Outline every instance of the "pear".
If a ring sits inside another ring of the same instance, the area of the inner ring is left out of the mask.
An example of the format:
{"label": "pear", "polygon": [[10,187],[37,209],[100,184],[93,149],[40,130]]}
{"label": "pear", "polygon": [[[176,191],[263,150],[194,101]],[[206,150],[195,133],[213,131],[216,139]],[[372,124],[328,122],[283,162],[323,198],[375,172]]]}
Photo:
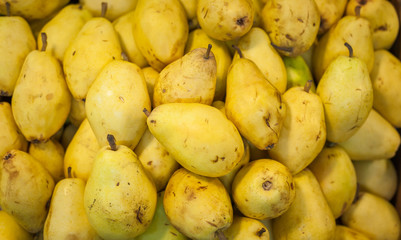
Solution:
{"label": "pear", "polygon": [[[36,49],[36,42],[29,25],[25,19],[19,16],[8,16],[0,16],[0,96],[12,96],[21,68],[26,57],[30,52]],[[10,9],[10,2],[4,3],[6,1],[0,1],[0,12],[4,4]]]}
{"label": "pear", "polygon": [[[255,63],[261,71],[266,79],[282,93],[286,90],[287,82],[287,74],[285,66],[281,57],[275,49],[271,44],[270,38],[264,30],[260,28],[254,27],[245,35],[241,37],[236,45],[241,50],[243,57],[249,59]],[[234,56],[234,60],[240,57],[237,51]]]}
{"label": "pear", "polygon": [[159,72],[167,65],[172,62],[183,56],[186,40],[187,42],[189,28],[184,8],[182,6],[179,0],[168,0],[164,1],[154,0],[138,0],[137,6],[135,10],[133,31],[135,40],[139,49],[149,64]]}
{"label": "pear", "polygon": [[252,0],[253,7],[254,11],[254,15],[252,27],[262,27],[263,22],[262,21],[262,11],[264,4],[262,4],[261,0]]}
{"label": "pear", "polygon": [[390,49],[393,44],[398,36],[399,26],[399,21],[397,11],[394,5],[390,1],[378,0],[362,1],[354,0],[350,0],[347,4],[346,15],[358,15],[369,20],[373,43],[375,50],[384,49]]}
{"label": "pear", "polygon": [[217,178],[201,176],[189,171],[184,168],[180,168],[173,174],[168,183],[164,195],[163,203],[166,215],[173,226],[180,232],[192,239],[196,239],[203,240],[212,239],[220,234],[233,223],[233,211],[230,198],[223,184]]}
{"label": "pear", "polygon": [[90,224],[86,215],[84,207],[84,199],[85,183],[82,179],[74,178],[66,178],[56,184],[51,200],[49,212],[46,219],[43,231],[44,239],[61,239],[94,240],[96,235],[95,231]]}
{"label": "pear", "polygon": [[[69,0],[55,0],[51,1],[43,0],[26,0],[24,1],[12,1],[12,5],[10,9],[11,15],[17,15],[29,21],[37,19],[43,19],[62,8],[69,3]],[[5,0],[0,0],[0,15],[6,15],[8,10],[6,6],[9,1]]]}
{"label": "pear", "polygon": [[340,20],[344,13],[347,5],[348,0],[338,0],[334,1],[330,0],[315,0],[317,6],[319,11],[320,17],[320,24],[318,34],[321,35],[328,31],[330,28]]}
{"label": "pear", "polygon": [[160,73],[160,75],[155,84],[153,92],[153,106],[156,107],[162,104],[176,102],[189,102],[200,103],[209,105],[213,102],[216,85],[216,61],[214,55],[211,51],[212,45],[209,45],[208,49],[204,48],[197,48],[184,55],[184,56],[166,66]]}
{"label": "pear", "polygon": [[369,238],[363,234],[356,230],[345,226],[343,225],[337,225],[336,228],[334,240],[369,240]]}
{"label": "pear", "polygon": [[197,17],[200,27],[212,38],[223,41],[233,40],[246,34],[252,27],[254,17],[253,0],[234,0],[230,1],[218,0],[198,0],[197,13]]}
{"label": "pear", "polygon": [[276,218],[286,212],[294,201],[295,195],[295,189],[292,175],[287,167],[277,161],[270,159],[259,159],[250,162],[240,169],[234,179],[232,186],[232,197],[236,206],[243,215],[259,220]]}
{"label": "pear", "polygon": [[149,96],[149,97],[152,103],[153,97],[153,93],[155,84],[160,74],[153,68],[149,66],[149,67],[142,68],[142,72],[144,76],[146,83]]}
{"label": "pear", "polygon": [[196,48],[209,46],[207,45],[210,44],[213,46],[213,53],[215,58],[217,70],[216,71],[216,87],[214,96],[214,100],[224,100],[225,95],[226,91],[226,80],[228,69],[232,61],[229,50],[224,42],[214,39],[209,37],[203,29],[198,28],[190,32],[188,38],[185,49],[185,53],[188,53]]}
{"label": "pear", "polygon": [[259,149],[264,150],[273,148],[277,143],[285,117],[287,107],[283,104],[280,91],[276,88],[267,80],[254,62],[246,58],[240,57],[234,61],[230,67],[227,77],[227,92],[225,104],[227,118],[233,122],[243,136]]}
{"label": "pear", "polygon": [[370,193],[364,192],[359,192],[357,199],[348,210],[342,215],[341,220],[343,224],[364,234],[370,239],[399,239],[401,228],[400,218],[396,209],[390,202],[380,197]]}
{"label": "pear", "polygon": [[197,8],[198,0],[180,0],[181,3],[184,8],[187,17],[188,25],[190,30],[193,29],[197,28],[199,26],[197,18]]}
{"label": "pear", "polygon": [[307,81],[311,80],[311,86],[310,91],[315,93],[316,91],[316,85],[314,81],[313,82],[313,77],[309,67],[305,60],[302,56],[293,57],[289,57],[283,56],[282,58],[286,69],[287,77],[287,86],[286,90],[296,86],[305,86],[307,83]]}
{"label": "pear", "polygon": [[147,121],[148,127],[153,136],[159,141],[178,163],[189,170],[197,174],[210,177],[220,177],[230,172],[240,161],[244,153],[244,147],[241,136],[234,124],[229,120],[217,109],[208,105],[197,103],[166,103],[157,107],[149,114]]}
{"label": "pear", "polygon": [[312,171],[319,183],[323,193],[328,203],[335,219],[339,217],[352,205],[357,189],[357,180],[356,173],[350,158],[344,149],[339,146],[332,147],[325,147],[319,154],[314,161],[307,167]]}
{"label": "pear", "polygon": [[165,191],[160,191],[157,195],[157,203],[155,212],[154,216],[150,225],[144,233],[135,238],[135,240],[146,240],[150,239],[167,240],[185,240],[190,239],[184,235],[175,228],[170,222],[166,215],[164,207],[163,202]]}
{"label": "pear", "polygon": [[369,72],[372,70],[374,62],[374,50],[372,36],[369,21],[363,17],[351,16],[344,16],[325,33],[319,40],[313,51],[312,62],[312,70],[316,82],[319,82],[326,69],[338,56],[349,56],[349,50],[344,45],[346,42],[353,47],[353,55],[356,57],[361,59],[367,66]]}
{"label": "pear", "polygon": [[310,79],[304,87],[294,87],[288,90],[284,93],[282,98],[283,102],[286,106],[287,111],[283,126],[281,130],[280,136],[276,145],[273,149],[269,150],[269,155],[276,160],[288,167],[290,171],[294,175],[301,171],[312,162],[322,149],[326,141],[326,127],[323,103],[319,96],[310,91],[311,85]]}
{"label": "pear", "polygon": [[[111,22],[103,17],[94,17],[87,21],[65,51],[63,63],[63,67],[67,84],[73,97],[80,100],[85,100],[88,90],[98,74],[105,65],[113,60],[121,59],[121,48],[119,40]],[[106,8],[107,8],[107,5],[102,5]]]}
{"label": "pear", "polygon": [[225,103],[222,101],[218,100],[213,102],[212,101],[212,106],[218,109],[225,115]]}
{"label": "pear", "polygon": [[47,34],[47,44],[46,51],[51,53],[55,57],[62,62],[63,60],[65,51],[69,45],[75,38],[78,33],[86,22],[91,18],[92,18],[92,14],[85,8],[78,4],[69,4],[61,10],[45,24],[38,35],[37,41],[38,45],[38,49],[42,49],[42,44],[41,33],[43,32]]}
{"label": "pear", "polygon": [[[62,67],[56,58],[48,52],[45,51],[47,45],[45,44],[41,50],[35,50],[29,53],[25,60],[18,78],[12,99],[12,111],[17,125],[27,140],[31,142],[45,142],[52,136],[62,127],[68,116],[71,104],[71,96],[64,78]],[[42,34],[43,41],[46,42],[46,34]]]}
{"label": "pear", "polygon": [[86,117],[85,103],[84,101],[73,98],[71,98],[71,107],[68,119],[74,126],[79,127],[82,122]]}
{"label": "pear", "polygon": [[352,47],[347,43],[345,44],[349,49],[349,56],[339,56],[334,60],[330,64],[324,73],[318,84],[316,92],[322,100],[324,107],[327,130],[327,140],[333,142],[338,143],[343,142],[350,138],[362,125],[366,120],[373,105],[373,90],[367,66],[361,59],[353,55]]}
{"label": "pear", "polygon": [[384,118],[376,111],[373,108],[370,112],[366,121],[356,133],[345,142],[339,143],[346,151],[352,160],[365,160],[388,159],[394,157],[399,147],[401,140],[400,135],[397,130]]}
{"label": "pear", "polygon": [[13,216],[9,214],[3,210],[0,210],[0,225],[2,226],[0,230],[0,237],[1,239],[12,240],[34,240],[33,236],[20,226]]}
{"label": "pear", "polygon": [[101,148],[98,143],[97,139],[87,119],[84,119],[77,131],[74,135],[70,143],[66,149],[64,157],[64,176],[68,178],[79,178],[87,181],[91,171],[93,164],[95,158],[97,153]]}
{"label": "pear", "polygon": [[135,148],[146,129],[146,117],[142,111],[145,108],[150,109],[150,101],[145,80],[140,68],[136,64],[121,60],[114,60],[105,66],[98,75],[88,91],[85,106],[86,114],[89,122],[98,140],[100,146],[107,146],[107,135],[112,134],[116,139],[118,145],[125,145],[131,149]]}
{"label": "pear", "polygon": [[272,0],[267,2],[262,11],[263,28],[268,34],[273,44],[281,55],[296,57],[309,49],[315,40],[320,26],[320,16],[317,5],[314,0],[307,0],[303,1],[293,0]]}
{"label": "pear", "polygon": [[111,21],[112,21],[125,14],[129,12],[134,10],[137,4],[137,0],[132,0],[128,1],[124,0],[80,0],[80,2],[84,8],[88,9],[94,16],[98,17],[102,15],[102,8],[100,7],[103,2],[108,4],[108,9],[104,17]]}
{"label": "pear", "polygon": [[229,239],[236,240],[241,240],[245,239],[250,240],[270,240],[268,229],[261,222],[257,220],[252,218],[235,215],[233,219],[231,226],[224,231],[224,235]]}
{"label": "pear", "polygon": [[153,181],[143,168],[135,153],[130,149],[123,145],[117,145],[112,134],[107,136],[110,146],[106,146],[101,149],[96,156],[93,167],[85,188],[84,197],[84,207],[90,224],[101,238],[108,239],[132,239],[141,234],[149,227],[156,209],[157,194],[155,186]]}
{"label": "pear", "polygon": [[53,191],[54,185],[53,179],[46,169],[28,153],[17,150],[11,150],[3,156],[0,168],[0,202],[1,208],[9,214],[13,216],[20,226],[30,233],[38,233],[43,227],[48,211],[48,205]]}
{"label": "pear", "polygon": [[24,137],[20,132],[14,120],[12,113],[11,105],[7,102],[0,102],[0,129],[2,129],[0,136],[0,157],[3,157],[5,153],[11,150],[14,149],[26,151],[28,146],[27,142]]}
{"label": "pear", "polygon": [[59,140],[64,149],[66,149],[73,138],[78,129],[74,124],[70,123],[66,123],[66,124],[63,130],[60,140]]}
{"label": "pear", "polygon": [[321,240],[328,239],[333,239],[335,234],[336,223],[329,206],[323,194],[318,182],[312,172],[307,168],[294,176],[295,193],[295,198],[289,209],[279,217],[272,220],[273,235],[275,240],[294,239],[302,240],[305,239],[317,239]]}

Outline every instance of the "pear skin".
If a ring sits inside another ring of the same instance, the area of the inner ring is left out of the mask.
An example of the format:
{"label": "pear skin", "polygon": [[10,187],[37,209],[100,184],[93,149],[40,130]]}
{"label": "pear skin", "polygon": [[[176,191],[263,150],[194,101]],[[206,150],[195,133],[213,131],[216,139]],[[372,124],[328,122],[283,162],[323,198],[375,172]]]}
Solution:
{"label": "pear skin", "polygon": [[0,224],[2,227],[0,230],[0,237],[1,239],[14,240],[32,240],[34,239],[32,235],[20,226],[13,216],[3,210],[1,211],[0,212]]}
{"label": "pear skin", "polygon": [[342,17],[345,11],[348,0],[339,0],[335,1],[329,0],[315,0],[317,6],[319,11],[321,20],[320,19],[320,24],[318,34],[321,35],[328,31],[331,27],[333,25]]}

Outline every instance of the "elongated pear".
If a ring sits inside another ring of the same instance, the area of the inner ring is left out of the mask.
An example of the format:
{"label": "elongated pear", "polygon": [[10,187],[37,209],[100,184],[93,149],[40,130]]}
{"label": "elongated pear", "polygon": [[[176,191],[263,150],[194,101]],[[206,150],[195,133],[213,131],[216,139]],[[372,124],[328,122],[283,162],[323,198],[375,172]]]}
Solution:
{"label": "elongated pear", "polygon": [[148,117],[147,122],[150,131],[155,137],[175,159],[179,163],[185,168],[200,175],[212,177],[217,177],[222,176],[230,172],[238,163],[241,159],[244,153],[244,146],[240,135],[235,125],[222,114],[218,109],[208,105],[197,103],[167,103],[159,106],[152,110]]}
{"label": "elongated pear", "polygon": [[316,84],[314,80],[313,82],[313,76],[308,65],[303,56],[291,57],[287,57],[283,56],[283,61],[286,69],[287,77],[287,90],[295,86],[299,86],[303,87],[308,82],[306,81],[312,80],[312,85],[310,89],[310,91],[315,93],[316,91]]}
{"label": "elongated pear", "polygon": [[115,60],[106,65],[101,71],[90,88],[88,92],[85,104],[86,115],[91,126],[98,140],[99,146],[108,146],[107,135],[112,134],[116,139],[118,145],[125,145],[131,149],[135,148],[146,129],[146,117],[142,111],[145,108],[150,109],[151,106],[146,84],[142,71],[136,64],[121,60]]}

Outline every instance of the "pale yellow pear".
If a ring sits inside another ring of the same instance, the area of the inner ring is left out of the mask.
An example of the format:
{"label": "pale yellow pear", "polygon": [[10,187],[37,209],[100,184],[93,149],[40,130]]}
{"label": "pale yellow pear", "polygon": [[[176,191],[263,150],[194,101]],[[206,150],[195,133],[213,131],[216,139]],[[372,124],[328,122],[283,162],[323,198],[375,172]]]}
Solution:
{"label": "pale yellow pear", "polygon": [[135,40],[139,49],[149,64],[158,71],[161,71],[165,66],[183,56],[185,46],[188,36],[188,24],[185,11],[179,0],[169,0],[165,1],[151,0],[138,0],[137,6],[135,10],[133,31]]}
{"label": "pale yellow pear", "polygon": [[[25,0],[23,1],[11,1],[11,2],[11,6],[10,11],[11,15],[16,15],[20,16],[29,21],[36,19],[43,19],[62,8],[70,2],[67,0],[55,0],[51,1],[43,0]],[[0,15],[6,15],[7,11],[6,6],[6,2],[10,2],[10,1],[6,0],[0,0]]]}
{"label": "pale yellow pear", "polygon": [[28,146],[27,142],[15,123],[12,113],[11,105],[7,102],[0,102],[0,129],[2,129],[0,136],[0,158],[9,151],[13,149],[21,150],[26,151]]}
{"label": "pale yellow pear", "polygon": [[232,60],[228,49],[224,42],[214,39],[209,37],[203,29],[197,28],[190,32],[188,38],[185,49],[185,53],[189,52],[196,48],[203,47],[207,47],[210,43],[212,46],[212,51],[215,57],[217,67],[216,74],[216,88],[214,96],[214,100],[224,100],[226,89],[226,82],[227,72]]}
{"label": "pale yellow pear", "polygon": [[116,139],[118,145],[125,145],[131,149],[135,148],[146,129],[146,117],[143,113],[144,108],[150,109],[150,101],[145,80],[142,71],[136,64],[121,60],[115,60],[106,65],[101,71],[91,86],[88,92],[85,104],[86,115],[91,126],[98,140],[99,146],[108,146],[107,135],[112,134]]}
{"label": "pale yellow pear", "polygon": [[87,181],[91,171],[93,164],[95,158],[97,153],[100,149],[97,139],[87,119],[84,119],[71,141],[66,149],[64,157],[64,176],[67,178],[79,178]]}
{"label": "pale yellow pear", "polygon": [[295,193],[295,198],[289,209],[279,217],[272,220],[273,235],[275,240],[295,239],[299,240],[308,239],[317,239],[321,240],[328,239],[333,239],[335,234],[336,223],[329,206],[320,187],[319,183],[316,178],[310,170],[306,168],[302,171],[294,176]]}
{"label": "pale yellow pear", "polygon": [[310,82],[304,87],[292,87],[284,93],[282,98],[283,102],[286,106],[287,111],[283,126],[281,130],[280,136],[276,145],[273,149],[269,150],[269,155],[274,159],[280,162],[289,168],[290,172],[294,175],[301,171],[311,163],[323,148],[326,141],[326,127],[323,103],[319,96],[310,91],[311,83]]}
{"label": "pale yellow pear", "polygon": [[12,110],[15,121],[22,133],[29,142],[42,142],[46,141],[58,131],[63,125],[67,118],[70,111],[71,101],[71,95],[66,84],[62,68],[58,60],[48,52],[44,51],[45,47],[40,50],[35,50],[29,53],[25,60],[18,78],[12,99]]}
{"label": "pale yellow pear", "polygon": [[360,192],[357,197],[357,199],[347,211],[342,215],[341,220],[343,224],[364,234],[370,239],[399,239],[400,236],[401,226],[400,218],[396,209],[390,202],[385,199],[373,194],[365,192]]}
{"label": "pale yellow pear", "polygon": [[6,240],[34,240],[33,236],[20,226],[13,216],[4,211],[0,211],[0,238]]}
{"label": "pale yellow pear", "polygon": [[85,104],[85,102],[81,100],[73,98],[71,98],[71,107],[68,119],[71,123],[77,127],[79,127],[82,122],[86,117]]}
{"label": "pale yellow pear", "polygon": [[95,231],[90,224],[86,215],[84,207],[84,199],[85,183],[83,180],[76,178],[66,178],[56,184],[51,200],[49,212],[46,219],[43,231],[43,238],[49,240],[67,239],[82,240],[94,240],[96,235]]}
{"label": "pale yellow pear", "polygon": [[149,227],[156,209],[157,193],[155,185],[152,179],[147,173],[133,151],[124,145],[116,145],[113,135],[109,135],[110,146],[106,146],[101,149],[96,156],[92,171],[85,186],[84,199],[84,205],[86,214],[91,225],[102,239],[117,239],[122,240],[127,239],[132,239],[141,234]]}
{"label": "pale yellow pear", "polygon": [[227,93],[225,102],[225,106],[227,118],[233,122],[243,136],[259,149],[264,150],[271,149],[277,144],[282,126],[284,122],[286,111],[286,107],[282,100],[281,94],[264,76],[255,63],[248,59],[244,58],[239,58],[234,60],[229,70],[227,77]]}
{"label": "pale yellow pear", "polygon": [[384,118],[377,112],[373,108],[370,112],[366,121],[356,133],[346,141],[339,144],[345,149],[352,160],[365,160],[388,159],[394,157],[399,147],[401,141],[400,136],[396,128],[395,128]]}
{"label": "pale yellow pear", "polygon": [[149,67],[142,68],[142,70],[146,83],[149,96],[149,97],[152,103],[154,87],[156,82],[159,77],[159,72],[158,72],[153,68],[149,66]]}
{"label": "pale yellow pear", "polygon": [[28,153],[17,150],[11,150],[2,158],[2,162],[0,166],[0,203],[2,210],[13,216],[20,226],[30,233],[38,233],[43,227],[48,211],[48,203],[51,197],[53,191],[54,185],[53,179],[46,169]]}
{"label": "pale yellow pear", "polygon": [[314,0],[306,0],[302,1],[294,0],[270,0],[272,1],[267,1],[262,11],[263,28],[268,34],[272,43],[280,54],[287,56],[297,56],[308,50],[314,42],[318,33],[320,22],[320,14],[317,6]]}
{"label": "pale yellow pear", "polygon": [[80,100],[85,100],[88,90],[98,74],[105,65],[113,60],[121,59],[121,49],[120,42],[111,22],[102,17],[95,17],[87,21],[65,51],[63,66],[66,81],[73,97]]}
{"label": "pale yellow pear", "polygon": [[119,38],[123,52],[127,55],[129,61],[134,63],[142,68],[148,65],[148,64],[145,58],[142,54],[137,46],[134,36],[133,30],[134,20],[134,12],[133,10],[121,16],[112,22],[115,30]]}
{"label": "pale yellow pear", "polygon": [[157,191],[163,190],[166,186],[171,176],[180,166],[177,162],[166,150],[157,140],[150,132],[147,128],[140,141],[134,150],[137,155],[139,160],[142,164],[145,170],[151,175],[154,182],[156,186]]}
{"label": "pale yellow pear", "polygon": [[86,22],[91,18],[92,18],[92,14],[85,8],[78,4],[71,4],[66,6],[61,10],[45,24],[39,33],[37,39],[38,49],[41,49],[43,44],[41,37],[41,33],[43,32],[47,34],[47,44],[46,51],[50,52],[55,57],[62,62],[63,60],[65,51],[69,45],[75,38],[78,33]]}
{"label": "pale yellow pear", "polygon": [[180,167],[171,177],[165,190],[163,202],[166,215],[172,225],[180,232],[192,239],[206,240],[213,239],[216,235],[220,233],[230,226],[233,220],[233,210],[230,198],[224,186],[217,178],[201,176],[185,169]]}
{"label": "pale yellow pear", "polygon": [[369,240],[369,238],[360,232],[352,228],[347,227],[343,225],[337,225],[336,228],[334,240]]}
{"label": "pale yellow pear", "polygon": [[333,214],[334,218],[338,218],[348,209],[349,209],[355,197],[357,189],[357,179],[354,167],[350,158],[344,149],[338,145],[333,147],[325,147],[311,164],[307,167],[312,171],[319,183],[323,193],[328,203]]}
{"label": "pale yellow pear", "polygon": [[167,103],[159,106],[152,110],[147,120],[148,127],[153,136],[158,140],[173,157],[176,161],[189,170],[200,175],[212,177],[220,177],[230,172],[240,161],[244,153],[244,147],[241,136],[234,124],[229,120],[216,108],[208,105],[197,103]]}
{"label": "pale yellow pear", "polygon": [[[27,55],[32,51],[36,49],[36,42],[29,25],[25,19],[19,16],[1,16],[0,19],[0,96],[12,96],[21,68]],[[4,5],[4,1],[0,1],[0,10]]]}
{"label": "pale yellow pear", "polygon": [[98,17],[102,15],[102,4],[105,3],[107,4],[107,11],[104,17],[111,21],[112,21],[125,14],[129,12],[134,10],[137,4],[137,0],[80,0],[80,3],[91,12],[94,16]]}
{"label": "pale yellow pear", "polygon": [[317,6],[319,11],[320,17],[320,24],[318,33],[319,35],[323,34],[331,28],[343,15],[345,11],[348,0],[315,0]]}
{"label": "pale yellow pear", "polygon": [[199,103],[210,105],[213,101],[216,87],[216,69],[217,71],[216,61],[210,45],[208,49],[204,48],[197,48],[187,53],[182,57],[166,66],[161,72],[155,84],[153,92],[153,107],[156,107],[162,104],[176,102]]}
{"label": "pale yellow pear", "polygon": [[238,216],[236,215],[233,219],[231,226],[224,231],[224,235],[229,239],[234,240],[241,240],[245,239],[250,240],[270,240],[269,234],[269,230],[265,227],[263,223],[255,219],[247,217]]}
{"label": "pale yellow pear", "polygon": [[[285,66],[283,61],[281,57],[272,45],[270,39],[268,35],[262,28],[254,27],[245,35],[240,38],[236,46],[241,50],[243,57],[249,59],[255,63],[261,71],[266,79],[282,93],[286,90],[287,82],[287,74]],[[234,56],[234,60],[240,57],[237,51]]]}

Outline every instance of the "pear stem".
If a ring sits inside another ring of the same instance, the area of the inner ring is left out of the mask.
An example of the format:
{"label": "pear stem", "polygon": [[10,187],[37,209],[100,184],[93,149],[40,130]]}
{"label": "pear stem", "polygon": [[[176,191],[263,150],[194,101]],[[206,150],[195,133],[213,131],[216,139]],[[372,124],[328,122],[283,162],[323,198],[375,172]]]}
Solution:
{"label": "pear stem", "polygon": [[277,45],[272,42],[271,43],[271,44],[275,49],[287,52],[291,52],[293,51],[293,47],[285,47],[279,46]]}
{"label": "pear stem", "polygon": [[261,237],[263,233],[265,233],[267,230],[265,228],[261,228],[257,233],[257,236]]}
{"label": "pear stem", "polygon": [[205,59],[209,59],[210,53],[212,46],[211,44],[208,44],[208,47],[206,53],[204,57]]}
{"label": "pear stem", "polygon": [[215,232],[215,233],[217,236],[219,240],[227,240],[227,239],[222,230],[220,229]]}
{"label": "pear stem", "polygon": [[348,49],[349,53],[349,57],[352,58],[353,56],[353,49],[351,45],[349,43],[345,42],[344,44]]}
{"label": "pear stem", "polygon": [[143,110],[144,114],[148,117],[150,116],[150,112],[145,108]]}
{"label": "pear stem", "polygon": [[306,93],[310,93],[309,92],[312,86],[312,80],[309,80],[305,83],[304,90]]}
{"label": "pear stem", "polygon": [[102,2],[101,5],[101,17],[105,17],[107,10],[108,5],[107,2]]}
{"label": "pear stem", "polygon": [[107,140],[112,151],[116,151],[117,149],[116,141],[114,136],[112,134],[108,134],[107,136]]}
{"label": "pear stem", "polygon": [[359,17],[360,17],[360,13],[362,6],[358,5],[357,5],[354,10],[356,16]]}
{"label": "pear stem", "polygon": [[47,45],[47,34],[45,32],[41,32],[42,46],[41,50],[42,52],[46,51]]}
{"label": "pear stem", "polygon": [[11,6],[9,2],[7,2],[5,3],[6,7],[6,16],[9,16],[7,17],[11,16],[11,12],[10,8]]}
{"label": "pear stem", "polygon": [[83,5],[81,4],[79,4],[78,9],[81,10],[83,9]]}
{"label": "pear stem", "polygon": [[243,55],[242,52],[238,46],[233,44],[232,46],[238,53],[241,59],[242,57],[243,59]]}
{"label": "pear stem", "polygon": [[128,57],[125,52],[121,52],[121,56],[124,61],[129,61]]}

